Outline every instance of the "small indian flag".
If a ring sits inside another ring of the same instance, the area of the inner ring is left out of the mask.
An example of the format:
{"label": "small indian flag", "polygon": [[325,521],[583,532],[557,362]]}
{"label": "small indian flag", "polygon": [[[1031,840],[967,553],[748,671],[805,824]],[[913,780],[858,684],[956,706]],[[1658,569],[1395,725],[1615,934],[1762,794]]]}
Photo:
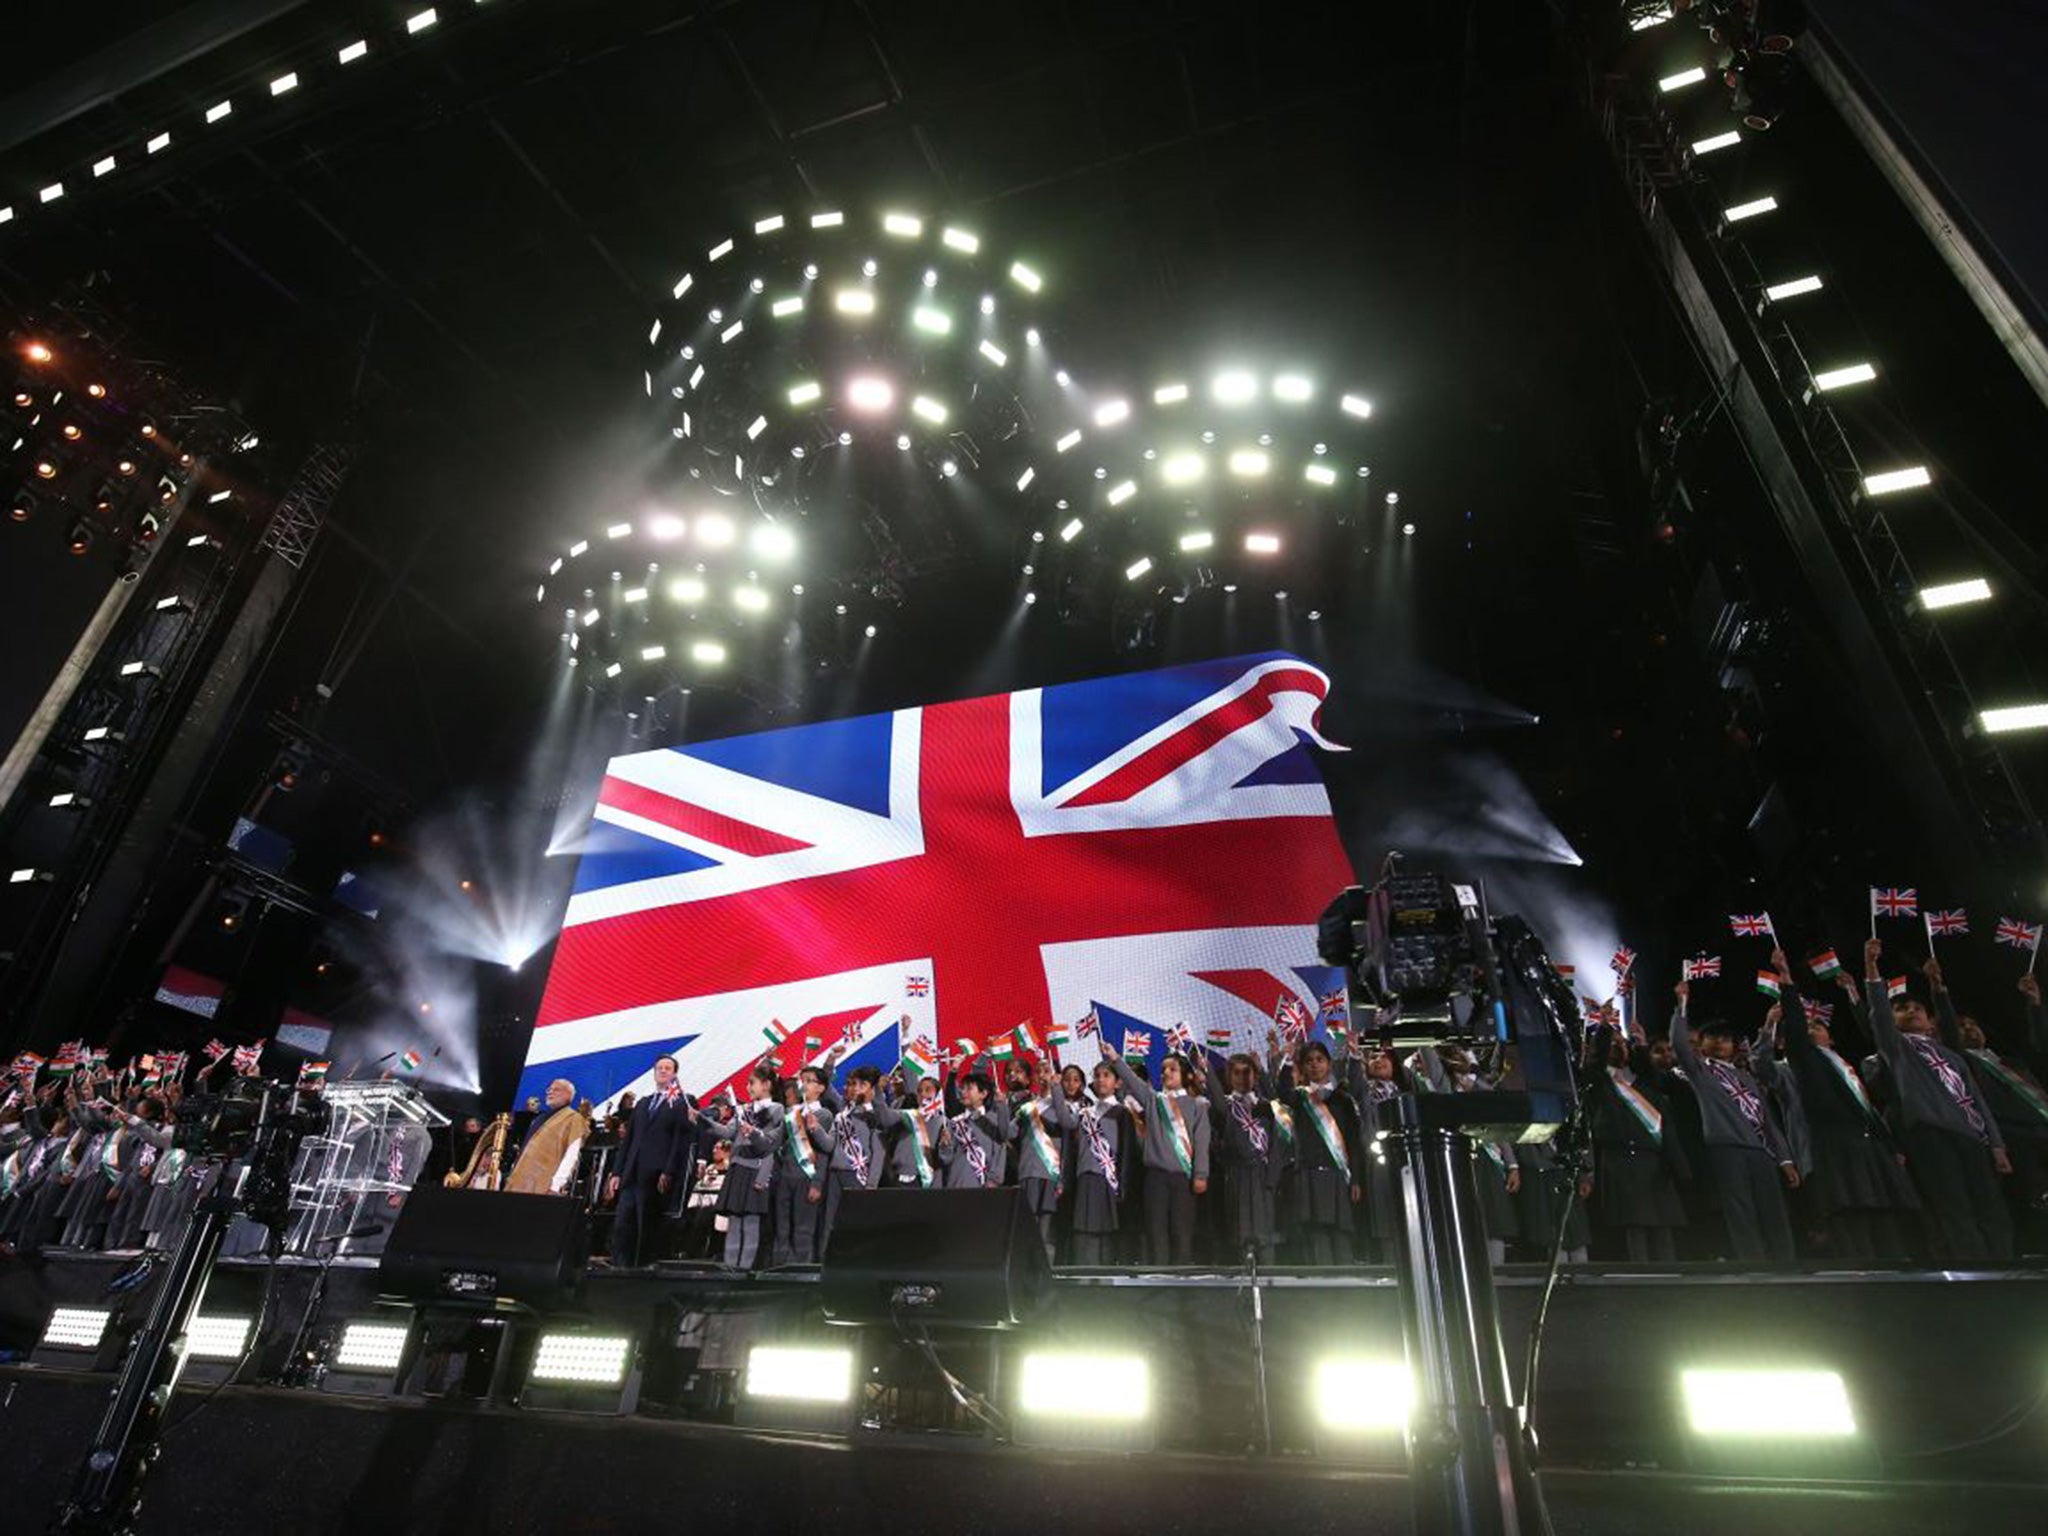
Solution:
{"label": "small indian flag", "polygon": [[778,1020],[772,1020],[762,1027],[762,1034],[771,1046],[778,1047],[785,1041],[791,1032],[789,1027],[784,1025]]}
{"label": "small indian flag", "polygon": [[403,1070],[409,1073],[416,1072],[420,1069],[423,1059],[418,1051],[414,1049],[407,1049],[400,1057],[400,1065]]}
{"label": "small indian flag", "polygon": [[1756,974],[1756,987],[1759,992],[1774,999],[1781,996],[1781,987],[1777,975],[1772,971],[1760,969]]}
{"label": "small indian flag", "polygon": [[1229,1027],[1216,1027],[1207,1031],[1207,1042],[1210,1048],[1219,1052],[1228,1052],[1233,1042],[1233,1033]]}
{"label": "small indian flag", "polygon": [[936,1061],[929,1046],[922,1039],[912,1039],[903,1050],[901,1060],[905,1071],[913,1079],[920,1078],[935,1069]]}
{"label": "small indian flag", "polygon": [[1047,1039],[1048,1046],[1054,1049],[1063,1049],[1071,1043],[1071,1031],[1067,1025],[1054,1025],[1049,1031]]}
{"label": "small indian flag", "polygon": [[1013,1033],[1017,1048],[1026,1053],[1036,1054],[1039,1050],[1038,1042],[1028,1020],[1019,1024]]}
{"label": "small indian flag", "polygon": [[993,1060],[1008,1061],[1014,1057],[1016,1048],[1013,1038],[1007,1035],[996,1039],[990,1047],[989,1054]]}
{"label": "small indian flag", "polygon": [[823,1050],[823,1042],[822,1037],[815,1035],[805,1036],[804,1044],[807,1051],[814,1053]]}
{"label": "small indian flag", "polygon": [[1822,951],[1811,959],[1809,964],[1816,978],[1827,979],[1840,975],[1842,969],[1840,960],[1831,948]]}
{"label": "small indian flag", "polygon": [[332,1063],[326,1061],[310,1061],[301,1065],[299,1079],[302,1084],[311,1084],[323,1081],[328,1074]]}

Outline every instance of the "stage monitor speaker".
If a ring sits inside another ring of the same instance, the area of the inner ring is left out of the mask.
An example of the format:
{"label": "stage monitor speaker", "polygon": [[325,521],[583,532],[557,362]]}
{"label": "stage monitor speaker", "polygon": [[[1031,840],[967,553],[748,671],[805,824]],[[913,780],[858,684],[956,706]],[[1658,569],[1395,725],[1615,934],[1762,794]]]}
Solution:
{"label": "stage monitor speaker", "polygon": [[985,1190],[892,1189],[847,1193],[842,1200],[821,1273],[823,1307],[828,1320],[843,1323],[889,1323],[907,1321],[952,1328],[1009,1328],[1029,1322],[1049,1299],[1052,1275],[1037,1224],[1016,1187]]}
{"label": "stage monitor speaker", "polygon": [[379,1292],[406,1301],[491,1307],[505,1301],[542,1309],[573,1303],[582,1288],[589,1250],[588,1213],[582,1202],[572,1197],[507,1193],[423,1185],[411,1191],[389,1236],[379,1266]]}

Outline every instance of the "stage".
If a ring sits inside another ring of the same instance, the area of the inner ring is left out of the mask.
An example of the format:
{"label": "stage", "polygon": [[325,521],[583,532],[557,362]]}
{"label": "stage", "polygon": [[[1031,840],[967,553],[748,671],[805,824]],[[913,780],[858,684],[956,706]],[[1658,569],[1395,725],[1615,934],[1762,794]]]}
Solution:
{"label": "stage", "polygon": [[[1260,1277],[1271,1441],[1262,1425],[1245,1278],[1213,1272],[1060,1273],[1040,1321],[1011,1332],[939,1340],[944,1365],[1006,1414],[1021,1355],[1034,1350],[1127,1352],[1151,1363],[1151,1411],[1141,1423],[990,1430],[950,1400],[924,1356],[882,1330],[829,1328],[813,1271],[742,1278],[680,1267],[637,1274],[591,1273],[579,1306],[514,1324],[507,1347],[524,1363],[541,1331],[616,1334],[634,1339],[631,1412],[617,1390],[546,1394],[509,1368],[493,1401],[485,1363],[393,1395],[390,1381],[273,1386],[218,1383],[224,1364],[181,1385],[143,1510],[145,1532],[243,1526],[275,1531],[602,1530],[636,1527],[659,1512],[733,1528],[952,1529],[1233,1529],[1283,1519],[1292,1530],[1401,1531],[1409,1519],[1398,1435],[1342,1442],[1319,1429],[1310,1389],[1318,1361],[1334,1354],[1400,1357],[1394,1281],[1385,1271],[1276,1271]],[[1960,1525],[1990,1533],[2038,1526],[2048,1270],[2017,1267],[1961,1274],[1610,1267],[1566,1271],[1551,1308],[1537,1406],[1546,1492],[1558,1531],[1815,1531],[1838,1523],[1868,1534]],[[1857,1417],[1854,1443],[1750,1466],[1686,1432],[1677,1372],[1699,1364],[1838,1370]],[[0,1369],[0,1459],[23,1529],[37,1526],[63,1490],[111,1376],[20,1363]],[[277,1380],[303,1325],[302,1351],[322,1356],[345,1324],[380,1316],[374,1265],[336,1263],[309,1314],[317,1266],[279,1265],[264,1334],[242,1378]],[[841,1410],[749,1402],[737,1388],[748,1349],[762,1344],[844,1345],[856,1351],[856,1401]],[[9,1260],[1,1294],[15,1338],[26,1310],[102,1306],[122,1260],[58,1255],[35,1271]],[[268,1277],[262,1263],[223,1263],[201,1313],[253,1316]],[[1540,1290],[1541,1271],[1510,1268],[1499,1285],[1512,1373]],[[1077,1407],[1096,1386],[1084,1371],[1074,1382]],[[139,1312],[146,1287],[121,1302]]]}

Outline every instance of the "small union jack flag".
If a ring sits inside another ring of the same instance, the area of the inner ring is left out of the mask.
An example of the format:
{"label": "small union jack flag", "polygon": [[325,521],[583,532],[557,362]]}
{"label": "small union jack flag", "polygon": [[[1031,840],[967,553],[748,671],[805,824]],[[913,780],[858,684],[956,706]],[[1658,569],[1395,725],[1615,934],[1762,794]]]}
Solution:
{"label": "small union jack flag", "polygon": [[1289,1043],[1299,1043],[1307,1039],[1314,1022],[1306,1007],[1291,993],[1280,998],[1276,1006],[1275,1018],[1282,1038]]}
{"label": "small union jack flag", "polygon": [[1127,1029],[1122,1054],[1128,1060],[1143,1061],[1149,1057],[1151,1038],[1149,1032],[1135,1029]]}
{"label": "small union jack flag", "polygon": [[2041,924],[2030,924],[2011,918],[2001,918],[1994,932],[1995,942],[2017,948],[2038,952],[2042,939],[2043,929]]}
{"label": "small union jack flag", "polygon": [[1194,1037],[1185,1022],[1170,1025],[1165,1032],[1165,1041],[1169,1051],[1192,1056],[1195,1049]]}
{"label": "small union jack flag", "polygon": [[1718,978],[1722,972],[1722,962],[1720,957],[1703,955],[1693,959],[1684,961],[1682,967],[1682,977],[1687,980]]}
{"label": "small union jack flag", "polygon": [[925,997],[931,992],[929,978],[922,975],[906,976],[904,985],[905,995],[909,997]]}
{"label": "small union jack flag", "polygon": [[1772,925],[1768,914],[1731,914],[1729,920],[1733,934],[1738,937],[1772,937]]}
{"label": "small union jack flag", "polygon": [[1872,915],[1896,918],[1917,916],[1917,888],[1871,888]]}
{"label": "small union jack flag", "polygon": [[208,1040],[202,1049],[209,1062],[216,1062],[221,1058],[229,1054],[230,1047],[218,1038],[213,1038]]}
{"label": "small union jack flag", "polygon": [[1834,1009],[1833,1005],[1819,1002],[1805,1003],[1805,1011],[1808,1021],[1826,1026],[1830,1023]]}
{"label": "small union jack flag", "polygon": [[1624,997],[1631,996],[1635,988],[1635,979],[1632,974],[1624,974],[1617,981],[1617,996]]}
{"label": "small union jack flag", "polygon": [[1348,1010],[1348,996],[1345,988],[1336,988],[1321,995],[1319,999],[1319,1018],[1342,1017]]}
{"label": "small union jack flag", "polygon": [[1930,936],[1951,936],[1966,935],[1969,931],[1966,909],[1953,909],[1946,911],[1929,911],[1926,915],[1926,925]]}
{"label": "small union jack flag", "polygon": [[1099,1035],[1100,1023],[1096,1010],[1092,1009],[1075,1026],[1077,1037],[1084,1038]]}
{"label": "small union jack flag", "polygon": [[1619,975],[1626,975],[1632,968],[1637,957],[1635,951],[1624,944],[1618,947],[1610,961],[1610,968]]}

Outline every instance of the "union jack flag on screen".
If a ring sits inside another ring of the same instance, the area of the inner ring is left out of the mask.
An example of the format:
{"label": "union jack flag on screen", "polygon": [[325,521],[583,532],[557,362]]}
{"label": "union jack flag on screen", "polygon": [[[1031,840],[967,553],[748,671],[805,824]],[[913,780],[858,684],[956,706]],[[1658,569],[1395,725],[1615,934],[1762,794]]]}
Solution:
{"label": "union jack flag on screen", "polygon": [[598,1104],[649,1084],[656,1054],[675,1054],[683,1087],[702,1098],[741,1078],[761,1054],[767,1021],[789,1023],[776,1059],[810,1037],[829,1051],[853,1027],[901,1013],[898,1038],[948,1048],[961,1038],[996,1039],[1022,1017],[1080,1020],[1106,1006],[1151,1023],[1264,1030],[1280,995],[1311,997],[1296,969],[1315,960],[1315,918],[1351,879],[1312,747],[1332,748],[1318,728],[1328,677],[1291,655],[1269,654],[949,703],[627,755],[607,765],[516,1097],[565,1075]]}

